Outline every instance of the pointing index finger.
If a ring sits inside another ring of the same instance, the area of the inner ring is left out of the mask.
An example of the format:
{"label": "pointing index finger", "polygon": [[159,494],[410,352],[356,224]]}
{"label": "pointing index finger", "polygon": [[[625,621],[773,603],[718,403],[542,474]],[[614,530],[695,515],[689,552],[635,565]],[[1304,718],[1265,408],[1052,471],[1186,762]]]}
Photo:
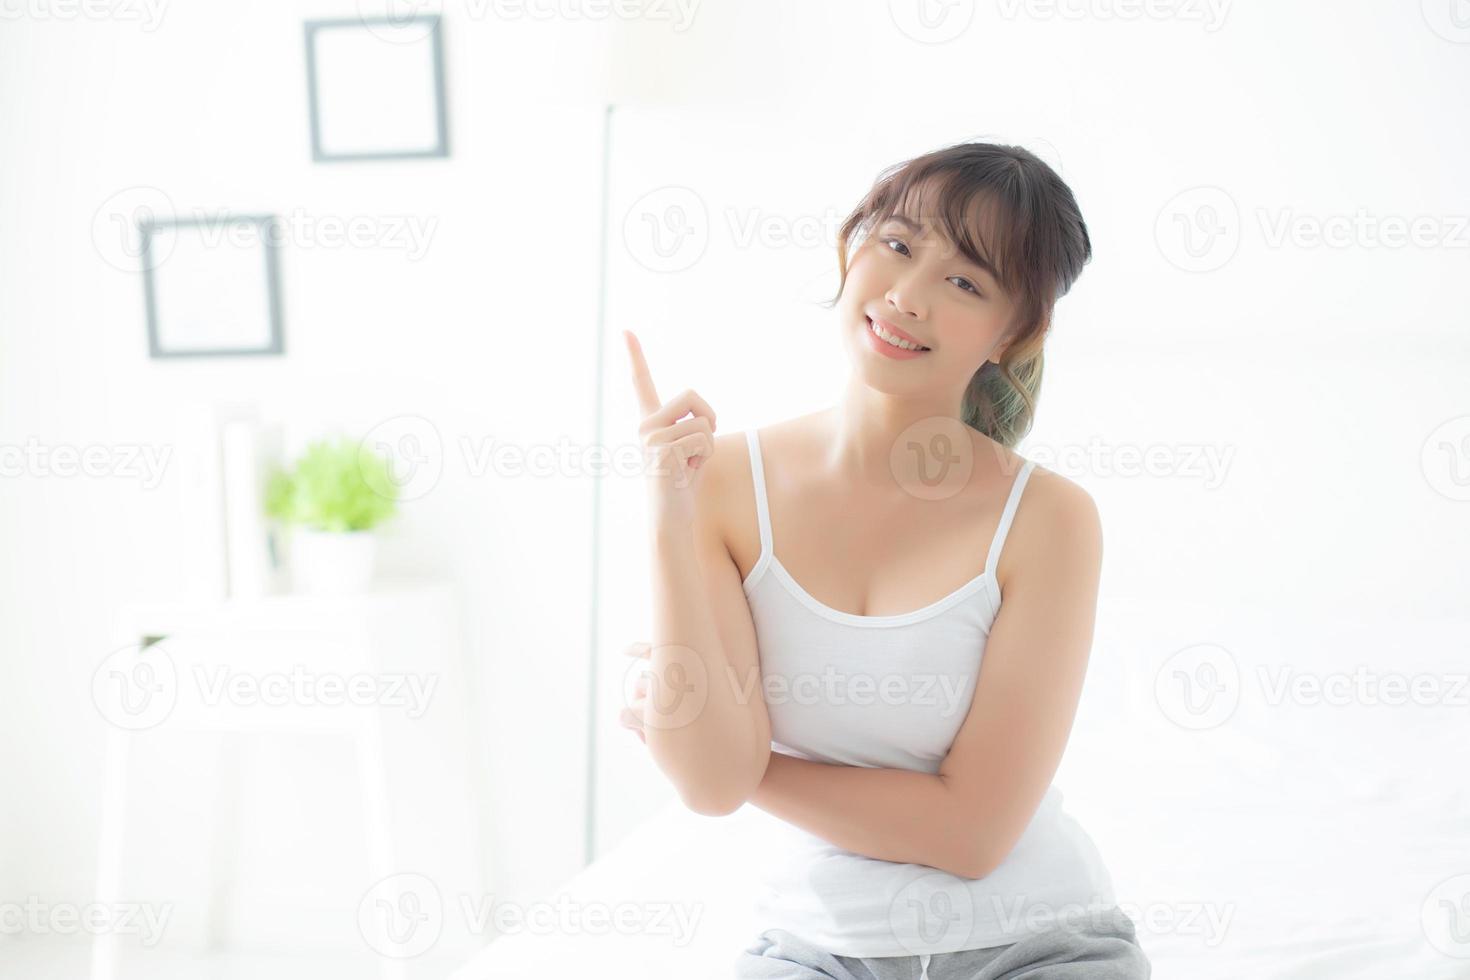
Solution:
{"label": "pointing index finger", "polygon": [[651,375],[637,338],[630,331],[624,330],[623,334],[631,363],[633,384],[642,411],[645,416],[650,415],[659,409],[662,404],[657,395]]}

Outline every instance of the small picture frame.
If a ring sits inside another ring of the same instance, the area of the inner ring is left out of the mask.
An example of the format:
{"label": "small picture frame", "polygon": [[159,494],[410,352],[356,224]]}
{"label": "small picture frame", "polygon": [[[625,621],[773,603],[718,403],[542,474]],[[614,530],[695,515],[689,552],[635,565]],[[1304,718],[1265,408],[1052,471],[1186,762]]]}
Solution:
{"label": "small picture frame", "polygon": [[312,158],[317,162],[385,160],[449,156],[441,19],[439,14],[417,14],[409,17],[314,20],[304,22]]}
{"label": "small picture frame", "polygon": [[143,271],[149,350],[151,358],[252,355],[280,355],[284,353],[278,263],[279,226],[274,215],[225,215],[182,219],[144,219],[138,226]]}

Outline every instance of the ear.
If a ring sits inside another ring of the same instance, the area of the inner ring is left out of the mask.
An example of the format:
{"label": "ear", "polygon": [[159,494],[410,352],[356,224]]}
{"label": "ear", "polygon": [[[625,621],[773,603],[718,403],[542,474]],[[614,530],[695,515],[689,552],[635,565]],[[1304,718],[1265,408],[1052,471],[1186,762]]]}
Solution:
{"label": "ear", "polygon": [[993,362],[998,365],[1008,349],[1015,341],[1020,331],[1020,326],[1018,322],[1020,315],[1019,310],[1013,315],[991,353],[987,358],[987,362]]}

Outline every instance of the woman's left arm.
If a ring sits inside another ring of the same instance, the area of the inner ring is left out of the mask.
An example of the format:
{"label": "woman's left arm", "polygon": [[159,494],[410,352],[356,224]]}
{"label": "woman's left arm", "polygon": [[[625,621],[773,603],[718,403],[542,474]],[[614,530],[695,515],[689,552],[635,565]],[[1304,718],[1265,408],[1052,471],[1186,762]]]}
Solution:
{"label": "woman's left arm", "polygon": [[988,636],[970,709],[937,775],[901,770],[827,765],[773,753],[764,777],[749,802],[846,850],[883,860],[929,865],[970,879],[987,876],[1010,853],[1034,815],[1059,766],[1072,727],[1085,676],[1093,636],[1102,557],[1101,525],[1095,503],[1084,489],[1064,478],[1038,470],[1033,473],[1003,554],[1004,601]]}

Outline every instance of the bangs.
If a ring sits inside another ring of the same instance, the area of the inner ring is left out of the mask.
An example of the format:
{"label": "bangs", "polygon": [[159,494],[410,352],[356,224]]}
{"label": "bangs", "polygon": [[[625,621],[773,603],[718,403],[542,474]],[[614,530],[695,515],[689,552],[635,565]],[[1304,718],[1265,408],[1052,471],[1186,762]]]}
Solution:
{"label": "bangs", "polygon": [[1027,221],[1023,220],[1014,187],[1007,187],[1004,174],[995,181],[970,180],[955,172],[923,173],[916,168],[898,176],[873,203],[872,223],[874,227],[895,218],[921,223],[925,234],[937,234],[946,246],[955,249],[968,260],[989,273],[1011,297],[1018,297],[1026,292],[1025,267]]}

